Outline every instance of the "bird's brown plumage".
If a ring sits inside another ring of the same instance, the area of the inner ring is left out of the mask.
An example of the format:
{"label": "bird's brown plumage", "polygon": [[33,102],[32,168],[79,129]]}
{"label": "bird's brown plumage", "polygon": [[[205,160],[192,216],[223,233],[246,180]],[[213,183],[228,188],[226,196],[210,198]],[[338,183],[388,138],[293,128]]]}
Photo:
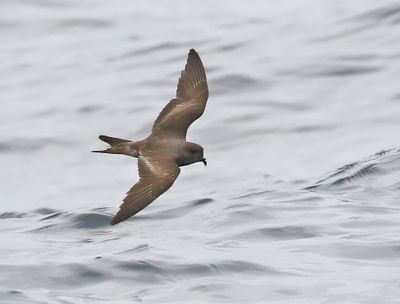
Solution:
{"label": "bird's brown plumage", "polygon": [[152,202],[163,193],[170,188],[180,173],[180,169],[173,159],[159,157],[157,158],[146,158],[141,155],[138,159],[138,164],[140,180],[127,192],[127,195],[124,199],[119,211],[112,220],[112,226],[126,219],[140,211]]}
{"label": "bird's brown plumage", "polygon": [[206,76],[204,68],[200,58],[192,48],[189,53],[185,70],[181,72],[181,76],[178,83],[176,93],[176,97],[169,102],[160,113],[153,126],[152,131],[152,135],[166,137],[175,137],[185,139],[186,137],[187,130],[191,124],[203,114],[208,97],[208,88]]}
{"label": "bird's brown plumage", "polygon": [[129,155],[138,158],[138,164],[140,180],[129,190],[112,222],[114,225],[132,216],[147,206],[163,193],[170,188],[180,173],[179,165],[185,165],[200,161],[206,164],[203,154],[203,148],[199,145],[186,142],[186,134],[190,125],[203,114],[208,97],[208,86],[204,67],[196,51],[190,49],[185,67],[178,82],[176,93],[176,97],[169,102],[160,113],[154,123],[150,136],[143,140],[134,142],[102,135],[100,139],[110,144],[111,148],[94,152]]}

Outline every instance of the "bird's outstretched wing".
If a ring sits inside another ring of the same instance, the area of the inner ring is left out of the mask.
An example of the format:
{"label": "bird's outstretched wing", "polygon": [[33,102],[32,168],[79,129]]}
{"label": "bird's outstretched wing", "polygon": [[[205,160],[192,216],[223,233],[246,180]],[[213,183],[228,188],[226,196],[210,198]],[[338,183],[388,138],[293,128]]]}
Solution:
{"label": "bird's outstretched wing", "polygon": [[185,139],[186,137],[187,130],[191,124],[203,114],[208,97],[208,88],[206,76],[204,68],[200,58],[196,51],[192,49],[189,52],[187,62],[184,71],[181,72],[181,76],[177,86],[176,97],[169,102],[161,112],[154,123],[152,130],[152,135],[166,137],[180,138]]}
{"label": "bird's outstretched wing", "polygon": [[138,159],[138,163],[140,180],[127,192],[127,195],[123,201],[118,212],[112,220],[111,224],[114,225],[130,217],[140,211],[147,206],[163,193],[170,188],[180,173],[180,169],[174,160],[169,158],[157,158],[159,157],[146,158],[141,155]]}

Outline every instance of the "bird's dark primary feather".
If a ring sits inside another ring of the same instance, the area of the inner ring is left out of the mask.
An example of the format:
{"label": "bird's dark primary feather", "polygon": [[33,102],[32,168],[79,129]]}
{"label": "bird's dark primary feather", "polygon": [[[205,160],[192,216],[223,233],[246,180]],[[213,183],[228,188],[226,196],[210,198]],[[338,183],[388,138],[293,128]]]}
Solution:
{"label": "bird's dark primary feather", "polygon": [[152,130],[152,135],[167,137],[175,137],[185,139],[186,137],[187,130],[191,124],[203,114],[208,97],[208,88],[206,76],[204,68],[200,58],[196,51],[195,52],[192,48],[189,53],[186,65],[184,71],[181,72],[181,76],[178,82],[176,93],[176,98],[172,99],[163,109],[154,123]]}

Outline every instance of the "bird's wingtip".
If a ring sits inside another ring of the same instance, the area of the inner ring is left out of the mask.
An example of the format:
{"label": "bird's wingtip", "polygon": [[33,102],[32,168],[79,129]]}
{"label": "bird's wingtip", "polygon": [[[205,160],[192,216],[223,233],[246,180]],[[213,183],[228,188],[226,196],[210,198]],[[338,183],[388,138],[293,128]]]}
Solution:
{"label": "bird's wingtip", "polygon": [[189,51],[189,55],[198,55],[198,54],[195,49],[191,48]]}
{"label": "bird's wingtip", "polygon": [[116,217],[114,217],[111,222],[110,224],[113,226],[121,222],[117,220]]}
{"label": "bird's wingtip", "polygon": [[127,218],[122,217],[118,212],[112,219],[112,220],[110,224],[114,226],[114,225],[118,224],[126,219]]}

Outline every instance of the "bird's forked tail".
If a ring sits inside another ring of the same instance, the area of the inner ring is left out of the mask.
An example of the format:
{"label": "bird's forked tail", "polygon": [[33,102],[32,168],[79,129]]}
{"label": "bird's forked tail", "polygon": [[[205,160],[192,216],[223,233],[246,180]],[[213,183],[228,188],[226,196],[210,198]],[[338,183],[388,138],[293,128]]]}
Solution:
{"label": "bird's forked tail", "polygon": [[95,150],[91,152],[100,153],[121,154],[129,155],[132,156],[137,157],[138,152],[136,147],[135,142],[129,140],[112,137],[103,135],[99,135],[99,139],[109,144],[111,147],[107,149],[103,150]]}

